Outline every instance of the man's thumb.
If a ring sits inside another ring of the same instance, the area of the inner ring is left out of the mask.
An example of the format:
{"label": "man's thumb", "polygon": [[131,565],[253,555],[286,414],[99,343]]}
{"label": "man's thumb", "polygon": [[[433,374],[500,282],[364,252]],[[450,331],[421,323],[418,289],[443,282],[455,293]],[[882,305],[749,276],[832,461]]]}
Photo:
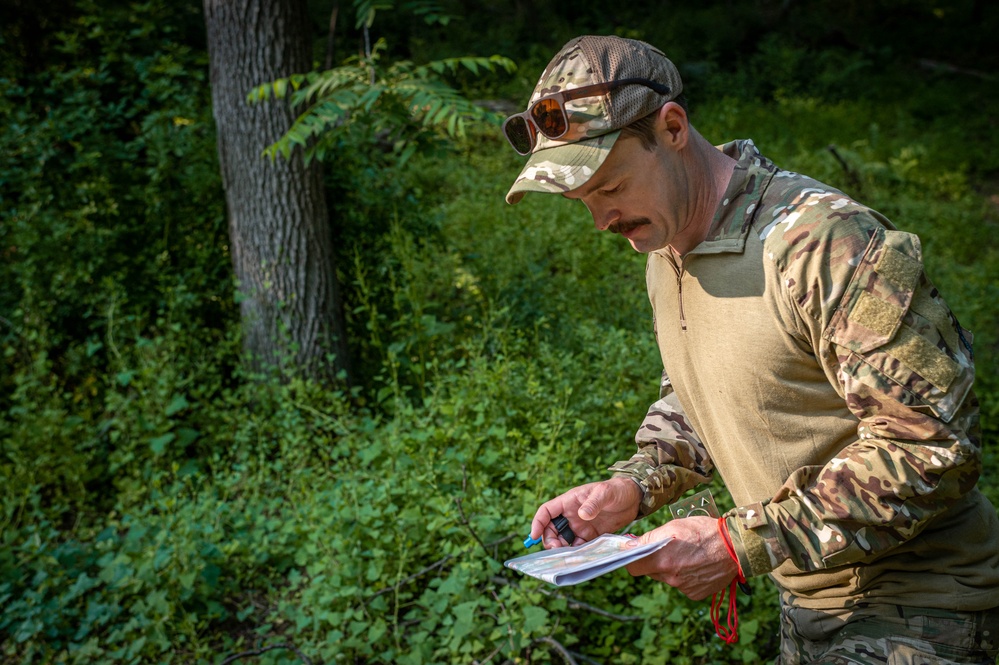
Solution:
{"label": "man's thumb", "polygon": [[598,491],[592,493],[580,507],[578,514],[580,518],[588,521],[593,519],[600,513],[601,509],[600,505],[603,498],[603,493]]}

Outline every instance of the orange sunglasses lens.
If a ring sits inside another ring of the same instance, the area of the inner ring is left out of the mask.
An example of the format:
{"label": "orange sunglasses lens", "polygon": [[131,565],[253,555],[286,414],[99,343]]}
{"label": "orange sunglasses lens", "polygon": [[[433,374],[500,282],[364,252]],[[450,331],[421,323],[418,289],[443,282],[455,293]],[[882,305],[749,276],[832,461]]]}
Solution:
{"label": "orange sunglasses lens", "polygon": [[530,114],[542,134],[549,138],[556,139],[567,132],[567,121],[559,99],[549,98],[540,100],[531,107]]}

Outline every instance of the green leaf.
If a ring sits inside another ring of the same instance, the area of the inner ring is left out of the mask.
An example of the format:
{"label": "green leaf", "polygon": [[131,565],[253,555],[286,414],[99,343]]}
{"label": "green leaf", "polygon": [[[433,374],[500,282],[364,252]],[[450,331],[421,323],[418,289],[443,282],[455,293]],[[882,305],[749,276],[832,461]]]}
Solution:
{"label": "green leaf", "polygon": [[475,623],[476,612],[480,604],[480,600],[475,600],[459,604],[454,607],[453,612],[455,619],[453,629],[453,643],[464,639],[473,630]]}
{"label": "green leaf", "polygon": [[381,618],[377,618],[369,628],[367,636],[371,643],[375,643],[383,637],[387,631],[387,623]]}
{"label": "green leaf", "polygon": [[524,618],[523,628],[525,632],[532,633],[545,627],[548,620],[548,611],[542,607],[534,606],[528,606],[523,608]]}
{"label": "green leaf", "polygon": [[176,430],[178,446],[185,447],[192,443],[200,437],[200,432],[194,429],[183,427],[181,427]]}
{"label": "green leaf", "polygon": [[162,455],[165,450],[166,446],[176,438],[174,433],[170,432],[150,440],[149,443],[150,447],[154,454],[158,455]]}
{"label": "green leaf", "polygon": [[382,87],[378,85],[374,85],[367,90],[357,103],[357,105],[366,111],[370,111],[371,108],[381,95],[383,91]]}
{"label": "green leaf", "polygon": [[417,150],[417,146],[414,142],[410,142],[405,144],[405,146],[400,153],[399,160],[399,166],[402,166],[408,162],[408,161]]}
{"label": "green leaf", "polygon": [[166,416],[171,417],[181,411],[188,408],[190,405],[185,396],[180,394],[174,396],[170,403],[166,409]]}

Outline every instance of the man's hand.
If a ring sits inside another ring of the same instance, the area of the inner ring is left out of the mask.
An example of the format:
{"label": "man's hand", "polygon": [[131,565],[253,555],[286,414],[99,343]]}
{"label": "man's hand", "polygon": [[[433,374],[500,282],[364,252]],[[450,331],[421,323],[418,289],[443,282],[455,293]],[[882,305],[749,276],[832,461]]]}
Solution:
{"label": "man's hand", "polygon": [[702,600],[727,587],[738,572],[738,567],[729,554],[718,530],[717,519],[708,517],[687,517],[673,520],[645,534],[635,541],[638,545],[673,537],[674,541],[654,553],[627,566],[628,572],[635,576],[645,575],[674,587],[692,600]]}
{"label": "man's hand", "polygon": [[[604,533],[614,532],[636,519],[641,501],[641,490],[635,482],[629,478],[617,477],[610,480],[579,486],[541,505],[533,518],[530,534],[532,538],[542,537],[546,549],[571,545],[578,545],[591,540]],[[560,537],[550,520],[561,514],[567,519],[576,537],[572,544]]]}

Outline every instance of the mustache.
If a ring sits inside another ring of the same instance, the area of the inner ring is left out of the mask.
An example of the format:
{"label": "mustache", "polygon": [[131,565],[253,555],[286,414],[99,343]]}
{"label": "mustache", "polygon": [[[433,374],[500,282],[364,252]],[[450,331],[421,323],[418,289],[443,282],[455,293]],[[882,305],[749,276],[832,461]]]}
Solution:
{"label": "mustache", "polygon": [[610,232],[619,234],[633,230],[633,229],[643,225],[651,224],[651,220],[645,217],[628,220],[624,220],[613,223],[607,228]]}

